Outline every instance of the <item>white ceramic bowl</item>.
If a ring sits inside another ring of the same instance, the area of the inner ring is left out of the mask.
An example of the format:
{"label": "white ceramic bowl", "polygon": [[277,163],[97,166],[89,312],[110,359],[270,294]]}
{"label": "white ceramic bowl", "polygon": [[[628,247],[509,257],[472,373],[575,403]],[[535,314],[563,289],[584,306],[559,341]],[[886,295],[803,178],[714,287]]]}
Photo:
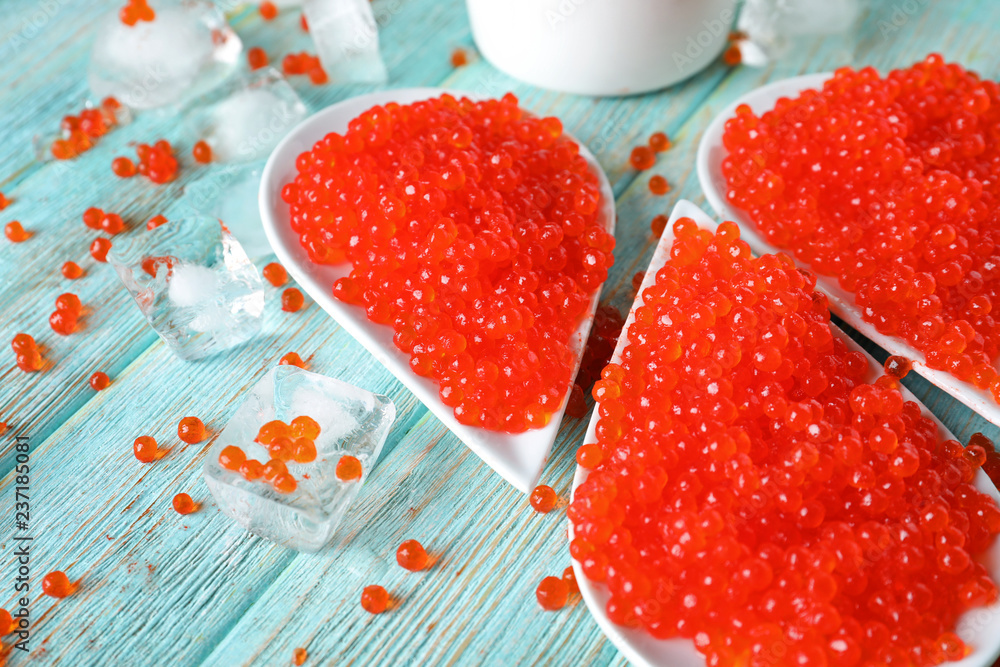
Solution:
{"label": "white ceramic bowl", "polygon": [[[310,262],[295,232],[290,229],[288,206],[281,201],[280,192],[283,185],[294,178],[296,157],[330,132],[346,132],[349,121],[375,105],[391,102],[406,104],[451,92],[456,98],[467,94],[435,88],[409,88],[381,91],[352,98],[327,107],[308,118],[290,132],[269,157],[263,172],[259,197],[261,217],[269,241],[280,261],[300,286],[347,331],[359,341],[456,435],[486,463],[522,492],[528,493],[536,484],[558,431],[566,400],[546,427],[516,435],[489,431],[459,423],[450,409],[440,401],[437,384],[412,372],[409,366],[409,357],[392,344],[392,327],[370,323],[361,307],[348,305],[332,297],[332,286],[336,280],[349,274],[351,264],[319,265]],[[602,194],[602,215],[609,229],[613,234],[615,221],[614,196],[607,178],[592,154],[581,144],[581,152],[599,177]],[[579,364],[601,292],[599,288],[592,296],[589,313],[576,332],[571,342]]]}
{"label": "white ceramic bowl", "polygon": [[[727,185],[720,166],[727,153],[722,141],[726,121],[734,116],[736,107],[745,102],[757,115],[772,108],[780,97],[793,97],[803,90],[820,87],[832,74],[822,73],[785,79],[758,88],[737,99],[717,116],[702,135],[697,154],[697,170],[701,186],[710,205],[721,218],[738,222],[743,238],[757,254],[785,252],[770,245],[756,231],[754,225],[745,212],[732,205],[726,197]],[[882,334],[871,324],[865,321],[855,303],[853,294],[842,289],[833,277],[817,276],[817,288],[828,296],[831,310],[853,328],[891,354],[902,356],[912,361],[914,370],[932,383],[957,399],[995,425],[1000,426],[1000,406],[987,391],[982,391],[944,371],[927,368],[923,355],[901,338]],[[810,267],[795,260],[803,268]]]}
{"label": "white ceramic bowl", "polygon": [[734,0],[467,0],[470,22],[477,47],[484,57],[499,69],[518,79],[544,88],[584,95],[618,95],[639,93],[662,88],[687,78],[708,65],[724,48],[735,15]]}
{"label": "white ceramic bowl", "polygon": [[[657,640],[642,630],[620,627],[607,617],[606,608],[609,594],[605,585],[592,582],[584,576],[580,563],[574,560],[572,564],[583,597],[591,613],[604,633],[632,664],[638,666],[705,667],[705,659],[688,639]],[[967,667],[989,667],[1000,653],[1000,601],[990,606],[969,611],[959,619],[957,631],[964,641],[975,647],[974,652],[961,661],[946,664]],[[674,207],[667,226],[657,246],[613,354],[612,361],[618,363],[627,341],[627,328],[633,323],[635,310],[642,305],[641,293],[654,282],[657,271],[666,263],[673,240],[672,225],[680,217],[690,217],[703,229],[714,230],[718,224],[691,202],[681,199]],[[882,374],[882,367],[848,336],[835,327],[831,327],[834,334],[846,342],[849,348],[864,353],[869,361],[871,381]],[[1000,540],[996,540],[987,555],[986,565],[995,581],[1000,582]],[[977,474],[976,487],[1000,503],[1000,494],[985,474],[981,471]],[[596,443],[595,430],[599,415],[595,409],[583,443]],[[573,481],[574,490],[587,478],[588,470],[578,466]],[[936,421],[942,438],[955,437],[925,408],[924,413]],[[904,399],[920,403],[909,391],[901,387]],[[573,540],[573,527],[570,521],[568,539]]]}

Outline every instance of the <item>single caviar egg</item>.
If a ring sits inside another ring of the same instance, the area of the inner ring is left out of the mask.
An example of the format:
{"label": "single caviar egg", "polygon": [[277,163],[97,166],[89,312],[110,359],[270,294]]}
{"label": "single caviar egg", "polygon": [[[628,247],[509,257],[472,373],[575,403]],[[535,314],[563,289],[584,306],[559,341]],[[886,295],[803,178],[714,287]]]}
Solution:
{"label": "single caviar egg", "polygon": [[263,48],[259,47],[251,47],[247,52],[247,56],[248,64],[251,70],[256,70],[267,66],[269,62],[268,56]]}
{"label": "single caviar egg", "polygon": [[102,209],[95,207],[87,208],[82,215],[82,219],[85,225],[90,229],[99,230],[101,221],[104,216],[104,212]]}
{"label": "single caviar egg", "polygon": [[289,437],[283,436],[276,436],[267,446],[271,458],[281,461],[288,461],[292,459],[294,455],[294,443]]}
{"label": "single caviar egg", "polygon": [[90,244],[90,255],[97,261],[103,263],[107,262],[107,255],[112,246],[111,242],[107,239],[102,237],[98,237]]}
{"label": "single caviar egg", "polygon": [[294,492],[297,487],[297,483],[293,476],[286,472],[276,474],[272,482],[273,487],[278,493],[287,494]]}
{"label": "single caviar egg", "polygon": [[304,302],[304,298],[300,290],[294,288],[288,288],[282,293],[281,300],[281,307],[283,311],[290,312],[298,312],[303,306]]}
{"label": "single caviar egg", "polygon": [[69,280],[75,280],[81,278],[84,274],[84,270],[76,263],[72,261],[66,261],[61,268],[61,272],[64,277]]}
{"label": "single caviar egg", "polygon": [[0,609],[0,636],[4,636],[9,635],[14,626],[13,619],[10,613],[5,609]]}
{"label": "single caviar egg", "polygon": [[206,428],[202,420],[197,417],[190,416],[181,419],[178,425],[178,436],[184,443],[193,444],[204,441],[208,436]]}
{"label": "single caviar egg", "polygon": [[577,594],[580,592],[579,586],[572,565],[564,569],[562,577],[563,581],[567,584],[568,593]]}
{"label": "single caviar egg", "polygon": [[264,466],[262,472],[262,478],[266,481],[273,483],[276,478],[280,475],[287,474],[288,470],[286,465],[283,461],[275,459],[270,459]]}
{"label": "single caviar egg", "polygon": [[389,597],[386,589],[379,585],[371,585],[364,588],[361,595],[361,606],[368,612],[374,614],[380,614],[384,612],[388,606],[389,601]]}
{"label": "single caviar egg", "polygon": [[645,170],[651,168],[655,163],[655,154],[653,150],[646,146],[637,146],[632,149],[629,160],[632,167],[638,170]]}
{"label": "single caviar egg", "polygon": [[42,590],[45,595],[59,599],[64,598],[72,594],[76,590],[76,585],[72,583],[64,572],[60,571],[52,571],[45,575],[42,580]]}
{"label": "single caviar egg", "polygon": [[219,455],[219,464],[224,468],[233,471],[239,471],[246,460],[246,456],[242,449],[234,445],[230,445],[222,449]]}
{"label": "single caviar egg", "polygon": [[67,311],[77,314],[81,312],[83,307],[82,303],[77,295],[70,293],[65,293],[58,296],[55,302],[55,307],[57,311]]}
{"label": "single caviar egg", "polygon": [[193,513],[198,510],[199,505],[193,501],[189,494],[185,493],[180,493],[175,495],[172,501],[172,505],[175,511],[181,515],[185,515]]}
{"label": "single caviar egg", "polygon": [[276,262],[271,262],[262,269],[262,275],[272,286],[279,287],[285,285],[288,279],[287,270],[280,264]]}
{"label": "single caviar egg", "polygon": [[662,132],[656,132],[651,135],[648,142],[650,148],[656,152],[662,152],[670,148],[671,143],[667,135]]}
{"label": "single caviar egg", "polygon": [[456,68],[464,66],[468,63],[468,57],[464,49],[455,48],[452,53],[450,59],[452,66]]}
{"label": "single caviar egg", "polygon": [[300,437],[293,440],[293,453],[292,457],[295,462],[300,463],[309,463],[314,461],[317,457],[317,452],[314,441],[308,438]]}
{"label": "single caviar egg", "polygon": [[564,607],[566,603],[569,591],[569,587],[566,581],[560,578],[552,576],[548,576],[541,581],[536,589],[536,598],[540,606],[547,611],[555,611]]}
{"label": "single caviar egg", "polygon": [[278,9],[276,5],[269,0],[264,0],[258,7],[262,19],[266,21],[272,21],[278,14]]}
{"label": "single caviar egg", "polygon": [[548,513],[555,507],[558,497],[554,490],[550,487],[546,485],[539,485],[533,489],[529,499],[531,507],[538,513]]}
{"label": "single caviar egg", "polygon": [[650,228],[653,235],[658,238],[662,235],[669,220],[667,216],[661,214],[653,217],[651,221]]}
{"label": "single caviar egg", "polygon": [[396,559],[398,564],[405,569],[411,571],[419,571],[426,568],[429,561],[428,556],[423,546],[416,540],[410,539],[401,543],[397,549],[396,554]]}
{"label": "single caviar egg", "polygon": [[115,175],[121,178],[129,178],[134,176],[137,172],[135,163],[127,157],[121,156],[115,158],[112,162],[112,170]]}
{"label": "single caviar egg", "polygon": [[199,140],[193,145],[192,153],[194,160],[199,163],[204,164],[211,162],[212,158],[212,150],[208,143],[203,140]]}
{"label": "single caviar egg", "polygon": [[314,441],[319,436],[321,431],[320,426],[314,419],[308,416],[302,415],[293,419],[290,425],[290,433],[292,437],[299,438],[306,438]]}
{"label": "single caviar egg", "polygon": [[101,391],[107,388],[110,384],[110,379],[108,375],[100,370],[91,375],[89,382],[90,386],[96,391]]}
{"label": "single caviar egg", "polygon": [[307,649],[300,647],[294,649],[293,654],[293,664],[297,667],[301,667],[305,662],[308,656]]}
{"label": "single caviar egg", "polygon": [[361,463],[356,457],[349,455],[344,455],[338,461],[335,471],[336,477],[342,481],[347,482],[360,479],[362,475],[362,467]]}
{"label": "single caviar egg", "polygon": [[11,347],[15,353],[20,353],[37,349],[36,341],[29,334],[23,333],[18,333],[12,338]]}
{"label": "single caviar egg", "polygon": [[51,314],[49,318],[50,328],[57,333],[61,335],[70,335],[76,330],[78,323],[78,318],[75,312],[63,310],[57,310]]}
{"label": "single caviar egg", "polygon": [[150,231],[167,223],[168,221],[166,217],[162,215],[156,215],[151,218],[147,221],[146,226],[147,231]]}
{"label": "single caviar egg", "polygon": [[650,177],[648,184],[648,188],[652,194],[659,196],[666,194],[670,190],[670,186],[666,178],[658,174]]}
{"label": "single caviar egg", "polygon": [[154,461],[159,456],[157,441],[150,436],[143,435],[136,438],[133,447],[134,454],[137,460],[144,463],[149,463]]}
{"label": "single caviar egg", "polygon": [[270,445],[275,438],[280,437],[288,437],[293,435],[291,427],[280,420],[273,420],[263,424],[259,429],[255,440],[262,445]]}
{"label": "single caviar egg", "polygon": [[282,356],[279,361],[279,365],[292,365],[301,368],[305,368],[305,363],[300,356],[295,352],[289,352]]}
{"label": "single caviar egg", "polygon": [[255,459],[246,459],[240,467],[239,472],[247,481],[255,481],[262,478],[264,473],[264,464]]}
{"label": "single caviar egg", "polygon": [[25,230],[20,222],[15,220],[7,224],[4,231],[6,238],[13,243],[19,243],[28,239],[31,234]]}

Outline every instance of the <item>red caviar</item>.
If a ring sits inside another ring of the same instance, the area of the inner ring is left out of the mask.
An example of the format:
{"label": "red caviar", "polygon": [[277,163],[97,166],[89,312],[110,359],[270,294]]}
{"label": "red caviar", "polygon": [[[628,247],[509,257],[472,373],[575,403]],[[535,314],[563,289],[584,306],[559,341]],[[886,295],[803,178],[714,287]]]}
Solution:
{"label": "red caviar", "polygon": [[190,495],[186,493],[180,493],[175,495],[171,502],[174,510],[181,515],[185,515],[193,513],[199,509],[200,505],[194,502]]}
{"label": "red caviar", "polygon": [[285,473],[278,473],[272,481],[273,488],[279,493],[286,494],[294,492],[297,487],[297,482],[291,474]]}
{"label": "red caviar", "polygon": [[[0,193],[0,210],[5,209],[12,201],[1,192]],[[1,612],[5,610],[0,610]]]}
{"label": "red caviar", "polygon": [[11,345],[16,357],[16,364],[21,371],[26,372],[36,372],[42,369],[42,360],[35,341],[30,335],[23,333],[17,333],[12,340]]}
{"label": "red caviar", "polygon": [[204,441],[208,436],[207,430],[202,420],[197,417],[190,416],[181,419],[178,425],[178,436],[184,443],[193,444]]}
{"label": "red caviar", "polygon": [[277,477],[288,473],[286,464],[282,461],[274,459],[270,459],[263,467],[262,472],[262,478],[266,481],[273,483]]}
{"label": "red caviar", "polygon": [[265,0],[259,4],[259,12],[263,20],[270,21],[274,19],[278,14],[278,9],[276,5],[268,0]]}
{"label": "red caviar", "polygon": [[272,420],[262,425],[259,429],[256,437],[256,441],[265,446],[271,444],[276,437],[288,437],[292,435],[290,427],[281,420]]}
{"label": "red caviar", "polygon": [[667,135],[662,132],[656,132],[651,135],[648,142],[649,147],[656,152],[662,152],[670,148],[671,143]]}
{"label": "red caviar", "polygon": [[554,508],[558,500],[558,496],[552,488],[546,485],[539,485],[533,489],[529,497],[529,501],[532,508],[539,513],[548,513]]}
{"label": "red caviar", "polygon": [[125,230],[125,225],[123,219],[117,213],[107,213],[102,216],[100,223],[100,229],[112,236],[120,233]]}
{"label": "red caviar", "polygon": [[246,459],[241,465],[239,469],[240,474],[248,481],[255,481],[263,477],[264,473],[264,464],[257,460],[253,459]]}
{"label": "red caviar", "polygon": [[255,70],[265,67],[269,64],[269,59],[264,49],[260,47],[251,47],[247,52],[248,64],[251,70]]}
{"label": "red caviar", "polygon": [[90,386],[96,391],[101,391],[105,389],[110,385],[111,381],[108,375],[101,371],[99,371],[92,374],[89,380]]}
{"label": "red caviar", "polygon": [[566,582],[569,593],[576,594],[580,592],[579,586],[572,566],[566,567],[563,572],[562,579]]}
{"label": "red caviar", "polygon": [[655,163],[655,152],[647,146],[637,146],[632,149],[629,160],[632,167],[638,170],[645,170],[651,168]]}
{"label": "red caviar", "polygon": [[129,178],[135,175],[137,171],[135,163],[127,157],[121,156],[113,159],[111,167],[114,174],[121,178]]}
{"label": "red caviar", "polygon": [[536,588],[536,598],[539,604],[544,610],[551,611],[555,611],[564,607],[568,598],[569,588],[568,584],[564,579],[552,576],[548,576],[543,579]]}
{"label": "red caviar", "polygon": [[834,277],[851,294],[863,318],[883,334],[902,338],[923,354],[927,367],[948,372],[1000,399],[1000,377],[993,365],[1000,356],[1000,325],[991,308],[1000,278],[1000,234],[994,221],[1000,187],[1000,85],[932,54],[921,62],[882,77],[873,69],[841,69],[819,90],[808,90],[759,117],[743,105],[727,123],[723,141],[730,155],[722,163],[730,201],[745,211],[768,243],[793,252],[800,262],[822,275]]}
{"label": "red caviar", "polygon": [[308,75],[313,84],[322,84],[328,81],[327,75],[320,62],[319,58],[311,54],[304,52],[287,54],[282,61],[282,70],[287,75]]}
{"label": "red caviar", "polygon": [[665,229],[669,219],[667,215],[660,214],[653,217],[650,224],[651,233],[656,237],[660,237]]}
{"label": "red caviar", "polygon": [[162,215],[156,215],[151,218],[147,221],[146,228],[148,232],[168,222],[167,218]]}
{"label": "red caviar", "polygon": [[13,619],[10,613],[5,609],[0,609],[0,636],[4,636],[9,635],[14,626]]}
{"label": "red caviar", "polygon": [[101,230],[101,221],[104,216],[104,212],[102,209],[95,207],[87,208],[82,215],[82,220],[87,227],[96,230]]}
{"label": "red caviar", "polygon": [[362,466],[360,462],[355,456],[345,455],[338,460],[335,471],[336,477],[342,481],[347,482],[360,479],[362,475]]}
{"label": "red caviar", "polygon": [[72,583],[64,572],[60,571],[52,571],[44,576],[42,580],[42,592],[46,595],[59,599],[64,598],[72,594],[76,590],[76,585]]}
{"label": "red caviar", "polygon": [[119,20],[126,25],[130,26],[135,26],[138,21],[147,21],[152,22],[155,18],[155,11],[148,5],[147,0],[128,0],[127,4],[119,10]]}
{"label": "red caviar", "polygon": [[152,462],[158,458],[159,454],[158,446],[156,440],[150,436],[143,435],[136,438],[134,442],[133,449],[134,454],[137,460],[144,463],[148,463]]}
{"label": "red caviar", "polygon": [[219,455],[219,464],[224,468],[233,471],[240,471],[246,460],[246,456],[243,450],[236,446],[231,445],[224,448]]}
{"label": "red caviar", "polygon": [[74,280],[81,278],[85,273],[83,269],[79,265],[72,261],[67,261],[62,265],[61,270],[62,275],[67,279]]}
{"label": "red caviar", "polygon": [[136,146],[136,153],[138,160],[136,171],[156,184],[165,184],[176,179],[179,167],[179,163],[174,154],[173,147],[168,141],[161,139],[152,144],[140,144]]}
{"label": "red caviar", "polygon": [[58,310],[50,314],[49,321],[51,329],[58,334],[66,336],[71,334],[77,329],[78,323],[78,315],[71,311],[66,311]]}
{"label": "red caviar", "polygon": [[292,287],[283,291],[281,298],[282,310],[288,312],[297,312],[303,307],[304,301],[304,297],[299,289]]}
{"label": "red caviar", "polygon": [[305,648],[300,647],[294,649],[293,654],[293,664],[299,667],[304,664],[308,656],[308,654]]}
{"label": "red caviar", "polygon": [[192,149],[192,154],[195,161],[202,164],[206,164],[212,161],[212,150],[208,143],[203,140],[199,140],[194,145]]}
{"label": "red caviar", "polygon": [[418,540],[410,539],[401,543],[397,549],[396,554],[396,559],[398,564],[405,569],[411,571],[419,571],[425,569],[428,565],[429,559],[425,549]]}
{"label": "red caviar", "polygon": [[266,265],[262,270],[263,277],[274,287],[280,287],[286,284],[288,279],[287,271],[280,263],[273,262]]}
{"label": "red caviar", "polygon": [[335,282],[332,294],[341,301],[364,308],[370,321],[393,326],[395,345],[410,356],[411,370],[438,383],[441,397],[461,423],[498,431],[519,432],[543,425],[561,405],[570,383],[574,358],[569,343],[589,304],[589,294],[605,280],[615,240],[603,230],[598,179],[556,118],[534,118],[519,108],[515,96],[477,102],[446,96],[404,106],[376,106],[352,121],[345,135],[331,133],[297,159],[298,176],[283,187],[282,198],[290,207],[292,227],[313,262],[328,264],[351,261],[352,274]]}
{"label": "red caviar", "polygon": [[388,606],[389,598],[388,594],[385,588],[379,585],[371,585],[364,588],[361,595],[361,606],[370,613],[375,614],[380,614],[384,612]]}
{"label": "red caviar", "polygon": [[735,44],[732,44],[726,48],[723,54],[723,61],[726,65],[733,66],[740,64],[742,61],[742,54],[739,46]]}
{"label": "red caviar", "polygon": [[296,438],[306,438],[314,441],[319,435],[321,431],[320,425],[312,418],[308,416],[298,416],[291,421],[290,426],[290,436]]}
{"label": "red caviar", "polygon": [[20,243],[30,238],[31,233],[25,230],[20,222],[15,220],[7,224],[4,229],[4,233],[7,239],[13,243]]}
{"label": "red caviar", "polygon": [[97,108],[85,108],[77,115],[68,115],[62,118],[60,125],[61,136],[53,141],[50,150],[52,157],[59,160],[71,159],[93,147],[97,139],[106,134],[115,126],[124,120],[123,107],[114,97],[106,97]]}
{"label": "red caviar", "polygon": [[293,365],[301,368],[305,368],[305,363],[296,352],[289,352],[282,356],[279,361],[279,365]]}
{"label": "red caviar", "polygon": [[666,178],[660,175],[654,175],[650,177],[648,184],[648,188],[652,194],[659,196],[666,194],[670,190],[670,186]]}
{"label": "red caviar", "polygon": [[298,437],[293,442],[292,459],[298,463],[309,463],[315,461],[317,457],[317,451],[313,440],[305,437]]}
{"label": "red caviar", "polygon": [[565,410],[565,414],[571,417],[579,419],[585,416],[588,409],[584,392],[582,388],[579,384],[574,383],[567,401]]}
{"label": "red caviar", "polygon": [[468,57],[464,49],[458,48],[453,50],[450,59],[451,65],[456,68],[464,66],[468,63]]}
{"label": "red caviar", "polygon": [[102,237],[98,237],[90,244],[90,255],[97,261],[103,263],[107,262],[107,254],[112,246],[110,240]]}
{"label": "red caviar", "polygon": [[[589,579],[609,586],[608,615],[616,624],[642,628],[657,638],[690,637],[711,665],[770,663],[780,665],[884,663],[933,664],[934,650],[965,610],[997,600],[997,587],[976,559],[1000,532],[1000,507],[970,484],[982,457],[953,441],[941,442],[936,424],[892,387],[865,383],[869,361],[832,333],[826,297],[814,291],[815,276],[797,269],[786,255],[753,258],[735,223],[723,223],[713,235],[684,217],[675,224],[670,259],[642,294],[620,363],[609,364],[592,390],[600,413],[595,440],[577,451],[590,470],[567,511],[575,534],[569,549]],[[781,656],[770,651],[777,641],[785,648]]]}

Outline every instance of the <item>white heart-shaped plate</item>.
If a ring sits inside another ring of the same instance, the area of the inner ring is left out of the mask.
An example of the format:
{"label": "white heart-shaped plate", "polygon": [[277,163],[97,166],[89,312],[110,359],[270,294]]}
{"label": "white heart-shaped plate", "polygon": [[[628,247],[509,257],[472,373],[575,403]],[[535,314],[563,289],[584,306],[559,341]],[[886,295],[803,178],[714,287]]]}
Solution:
{"label": "white heart-shaped plate", "polygon": [[[615,625],[607,616],[606,609],[609,594],[605,585],[591,582],[584,574],[580,563],[574,560],[572,564],[581,593],[591,613],[604,633],[634,666],[705,667],[705,657],[696,650],[692,641],[685,639],[658,640],[642,630]],[[946,664],[964,667],[989,667],[1000,653],[1000,601],[990,606],[971,610],[960,618],[957,631],[961,638],[974,648],[974,652],[962,660]],[[655,251],[615,349],[612,359],[617,364],[627,343],[627,331],[633,322],[636,309],[642,305],[642,292],[654,283],[656,274],[668,259],[673,240],[673,222],[682,217],[690,217],[703,229],[714,231],[718,224],[691,202],[681,199],[675,206]],[[882,367],[848,336],[832,325],[833,333],[845,341],[849,348],[864,353],[868,359],[872,381],[882,374]],[[986,566],[995,582],[1000,580],[1000,538],[987,553]],[[1000,494],[986,475],[979,470],[976,480],[976,487],[1000,503]],[[595,409],[583,443],[596,443],[595,429],[599,416]],[[587,478],[588,470],[578,466],[573,481],[574,490]],[[923,412],[937,422],[941,438],[954,438],[952,434],[925,408]],[[900,387],[904,400],[919,402],[909,391]],[[568,539],[573,540],[573,527],[570,521]]]}
{"label": "white heart-shaped plate", "polygon": [[[742,237],[757,255],[784,252],[767,243],[757,232],[747,213],[732,205],[726,196],[727,185],[721,169],[722,162],[727,154],[723,141],[726,121],[735,116],[735,110],[741,104],[746,104],[758,115],[772,109],[779,98],[792,98],[804,90],[820,88],[833,74],[821,73],[788,78],[754,89],[736,100],[715,117],[702,136],[697,153],[697,171],[700,184],[706,198],[719,217],[736,222],[740,227]],[[988,391],[979,390],[970,383],[964,382],[947,372],[928,368],[924,362],[924,356],[901,338],[880,333],[873,325],[865,321],[854,301],[854,295],[841,288],[835,277],[817,276],[817,288],[827,295],[831,310],[850,326],[894,356],[899,355],[911,360],[915,371],[992,423],[1000,427],[1000,406]],[[796,259],[796,263],[805,268],[810,268]]]}
{"label": "white heart-shaped plate", "polygon": [[[409,357],[392,343],[392,327],[369,322],[362,308],[345,304],[333,297],[332,286],[336,280],[349,274],[352,265],[316,265],[309,260],[289,222],[289,208],[280,198],[281,188],[298,174],[295,165],[296,157],[331,132],[346,133],[350,121],[373,106],[392,102],[407,104],[449,93],[457,97],[478,98],[464,92],[435,88],[406,88],[375,92],[338,102],[312,115],[292,130],[273,151],[264,168],[259,195],[261,217],[268,240],[278,258],[301,287],[346,330],[359,341],[463,442],[486,463],[520,491],[527,493],[536,485],[560,426],[566,399],[546,427],[519,434],[509,434],[463,425],[455,418],[452,409],[440,402],[437,384],[412,372],[409,366]],[[599,178],[602,197],[601,214],[610,233],[614,233],[615,219],[614,195],[607,177],[592,154],[580,143],[580,151]],[[572,338],[571,345],[579,365],[599,299],[600,287],[592,295],[589,311]]]}

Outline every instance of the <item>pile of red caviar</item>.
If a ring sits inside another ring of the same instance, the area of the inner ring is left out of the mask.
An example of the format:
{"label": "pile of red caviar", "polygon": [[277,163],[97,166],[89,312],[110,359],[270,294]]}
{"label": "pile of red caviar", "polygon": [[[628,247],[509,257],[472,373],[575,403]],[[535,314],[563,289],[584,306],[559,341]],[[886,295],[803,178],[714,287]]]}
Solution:
{"label": "pile of red caviar", "polygon": [[43,359],[34,338],[28,334],[24,333],[17,333],[10,344],[15,355],[15,363],[20,370],[27,373],[36,372],[42,369],[43,365]]}
{"label": "pile of red caviar", "polygon": [[607,365],[593,392],[598,404],[597,442],[578,449],[577,462],[591,470],[567,511],[575,532],[570,551],[590,580],[607,583],[611,595],[606,612],[616,624],[643,628],[657,638],[690,637],[711,665],[780,665],[935,664],[967,650],[952,630],[961,612],[997,600],[997,587],[977,560],[1000,530],[1000,508],[970,484],[986,456],[983,448],[940,439],[935,423],[899,393],[898,379],[908,368],[892,363],[888,374],[867,385],[868,360],[831,333],[826,297],[814,291],[815,276],[796,269],[787,255],[752,258],[734,223],[722,223],[714,236],[685,218],[675,223],[671,258],[642,295],[620,362]]}
{"label": "pile of red caviar", "polygon": [[839,70],[820,90],[808,90],[759,117],[743,105],[726,125],[724,143],[730,154],[721,165],[729,186],[728,200],[746,210],[769,244],[789,250],[819,274],[836,277],[843,288],[853,293],[862,316],[882,333],[903,338],[923,354],[929,367],[949,372],[1000,399],[1000,377],[993,365],[1000,354],[1000,319],[991,311],[1000,283],[1000,86],[933,54],[924,61],[882,77],[872,68]]}
{"label": "pile of red caviar", "polygon": [[307,75],[312,83],[316,85],[324,84],[328,82],[328,76],[322,66],[318,57],[306,52],[301,52],[297,53],[291,53],[285,56],[282,61],[282,69],[284,74],[289,75]]}
{"label": "pile of red caviar", "polygon": [[53,141],[49,150],[54,158],[60,160],[70,159],[92,148],[97,139],[106,134],[124,119],[124,107],[113,97],[106,97],[97,108],[86,108],[77,115],[68,115],[62,118],[60,136]]}
{"label": "pile of red caviar", "polygon": [[126,25],[131,27],[142,21],[152,22],[155,18],[155,12],[148,4],[148,0],[128,0],[126,4],[119,11],[119,19]]}
{"label": "pile of red caviar", "polygon": [[179,164],[174,154],[173,146],[166,140],[160,139],[152,145],[146,144],[138,144],[136,148],[136,154],[139,161],[137,164],[127,157],[122,156],[115,158],[112,162],[112,171],[121,178],[130,178],[137,173],[147,177],[151,181],[156,184],[163,184],[173,181],[177,176]]}
{"label": "pile of red caviar", "polygon": [[313,262],[331,264],[350,260],[355,269],[332,287],[337,299],[363,307],[371,321],[393,326],[396,346],[409,355],[413,372],[439,382],[441,399],[462,423],[499,431],[520,432],[545,425],[564,399],[573,366],[572,337],[588,307],[590,293],[605,280],[615,244],[598,213],[601,198],[598,179],[573,141],[563,135],[559,119],[531,117],[510,93],[501,100],[474,101],[445,96],[409,105],[375,106],[351,122],[346,135],[331,133],[297,159],[298,176],[281,191],[291,213],[291,225]]}
{"label": "pile of red caviar", "polygon": [[278,493],[287,494],[296,490],[297,482],[286,466],[289,462],[308,463],[315,461],[317,457],[315,442],[320,433],[320,426],[313,418],[304,415],[294,418],[289,424],[277,419],[264,423],[259,429],[255,441],[267,451],[270,459],[265,463],[248,457],[242,448],[235,445],[226,446],[219,454],[219,464],[224,468],[240,474],[248,481],[262,480],[270,484]]}

